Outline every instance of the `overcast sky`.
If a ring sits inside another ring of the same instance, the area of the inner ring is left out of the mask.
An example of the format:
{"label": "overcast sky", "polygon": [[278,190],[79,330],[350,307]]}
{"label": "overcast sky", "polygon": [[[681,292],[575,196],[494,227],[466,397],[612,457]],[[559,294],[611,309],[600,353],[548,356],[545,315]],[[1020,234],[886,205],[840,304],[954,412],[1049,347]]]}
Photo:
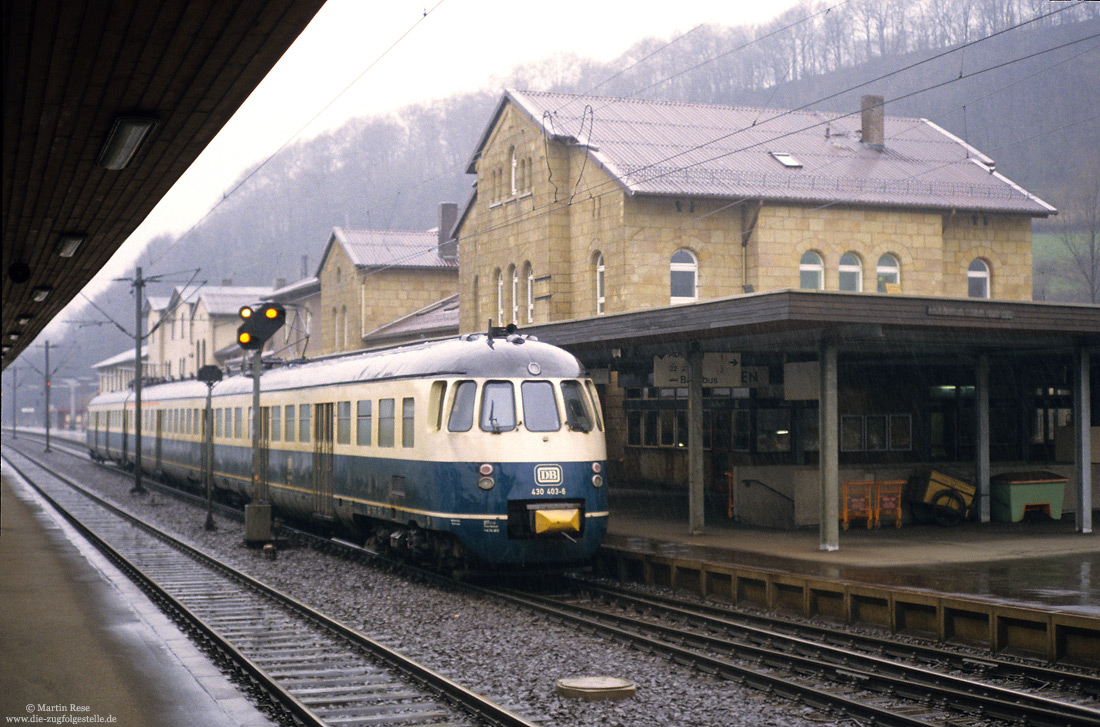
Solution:
{"label": "overcast sky", "polygon": [[771,3],[743,0],[557,0],[552,3],[522,3],[511,0],[330,0],[233,118],[86,290],[90,298],[114,277],[132,274],[137,256],[147,241],[162,233],[181,234],[204,216],[245,169],[275,153],[282,146],[339,126],[352,117],[385,113],[408,105],[484,88],[500,90],[510,69],[564,52],[608,62],[645,37],[669,40],[701,24],[752,25],[765,22],[795,4],[796,0],[779,0]]}

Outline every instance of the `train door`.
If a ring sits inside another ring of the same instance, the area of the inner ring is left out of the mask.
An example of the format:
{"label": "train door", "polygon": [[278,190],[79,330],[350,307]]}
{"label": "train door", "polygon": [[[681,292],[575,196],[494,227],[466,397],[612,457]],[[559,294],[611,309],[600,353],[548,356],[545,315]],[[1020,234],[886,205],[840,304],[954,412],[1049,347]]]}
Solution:
{"label": "train door", "polygon": [[265,498],[269,497],[268,491],[270,454],[271,428],[271,407],[261,407],[260,426],[258,471],[259,479],[265,493]]}
{"label": "train door", "polygon": [[333,480],[334,446],[333,426],[334,418],[334,405],[330,402],[316,404],[314,414],[313,478],[314,486],[314,497],[313,508],[315,516],[325,519],[333,519]]}
{"label": "train door", "polygon": [[99,412],[96,412],[91,415],[91,420],[93,427],[93,449],[96,453],[100,451],[100,419]]}
{"label": "train door", "polygon": [[123,408],[122,413],[121,436],[122,440],[121,445],[121,458],[120,463],[125,464],[128,460],[128,454],[129,450],[128,445],[128,436],[130,412],[124,409]]}
{"label": "train door", "polygon": [[154,471],[158,473],[162,471],[162,448],[163,426],[163,411],[157,409],[154,414],[155,428],[155,467]]}

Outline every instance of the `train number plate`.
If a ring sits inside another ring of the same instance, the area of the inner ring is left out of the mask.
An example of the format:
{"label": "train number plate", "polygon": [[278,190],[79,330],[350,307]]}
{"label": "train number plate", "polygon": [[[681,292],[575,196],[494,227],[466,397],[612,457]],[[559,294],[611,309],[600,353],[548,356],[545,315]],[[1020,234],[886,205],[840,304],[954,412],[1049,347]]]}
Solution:
{"label": "train number plate", "polygon": [[536,485],[550,486],[561,485],[563,482],[563,473],[561,467],[555,464],[545,464],[541,465],[537,465],[534,472],[535,478]]}

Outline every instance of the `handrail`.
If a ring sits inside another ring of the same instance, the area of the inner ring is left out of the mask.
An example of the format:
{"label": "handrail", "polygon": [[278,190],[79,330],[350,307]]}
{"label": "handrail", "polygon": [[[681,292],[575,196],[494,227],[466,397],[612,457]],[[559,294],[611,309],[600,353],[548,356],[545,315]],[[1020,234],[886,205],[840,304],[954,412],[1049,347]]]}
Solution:
{"label": "handrail", "polygon": [[755,478],[747,478],[742,480],[743,485],[747,487],[753,484],[757,484],[761,486],[788,501],[793,505],[795,504],[795,500],[786,494],[777,490],[769,485]]}

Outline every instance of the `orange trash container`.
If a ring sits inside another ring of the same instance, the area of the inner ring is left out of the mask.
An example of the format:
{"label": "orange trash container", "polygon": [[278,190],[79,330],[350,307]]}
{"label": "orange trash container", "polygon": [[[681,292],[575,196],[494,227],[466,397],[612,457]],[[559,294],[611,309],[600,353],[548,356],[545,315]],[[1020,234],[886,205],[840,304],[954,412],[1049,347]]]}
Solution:
{"label": "orange trash container", "polygon": [[875,481],[875,493],[874,497],[875,505],[875,526],[879,528],[883,514],[889,518],[893,518],[895,527],[901,528],[902,522],[902,493],[907,481],[901,480],[892,480],[888,481]]}
{"label": "orange trash container", "polygon": [[842,483],[840,520],[844,530],[848,530],[851,519],[864,519],[869,530],[875,519],[874,494],[874,482],[860,481],[849,481]]}

